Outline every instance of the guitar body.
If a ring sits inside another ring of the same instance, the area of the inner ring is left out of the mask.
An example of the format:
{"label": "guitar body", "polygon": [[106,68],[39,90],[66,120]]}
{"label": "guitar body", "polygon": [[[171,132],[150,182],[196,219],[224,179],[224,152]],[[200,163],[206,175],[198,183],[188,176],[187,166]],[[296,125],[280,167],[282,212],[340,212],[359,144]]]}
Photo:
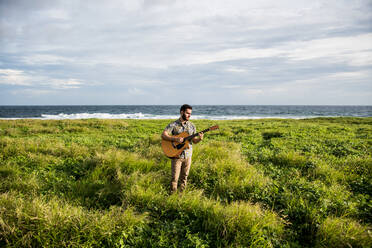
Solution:
{"label": "guitar body", "polygon": [[171,136],[174,137],[180,137],[184,138],[184,142],[183,143],[179,143],[174,141],[170,141],[162,139],[161,143],[162,149],[165,155],[170,158],[174,158],[179,157],[179,156],[185,149],[189,148],[190,141],[195,137],[202,133],[208,132],[209,131],[218,129],[219,127],[220,126],[216,125],[197,133],[190,135],[186,132],[181,133],[177,135]]}
{"label": "guitar body", "polygon": [[[162,147],[162,149],[165,155],[170,158],[177,157],[181,154],[183,150],[187,149],[189,146],[189,142],[190,141],[186,140],[182,143],[179,143],[174,141],[170,141],[162,139],[161,145]],[[189,136],[190,135],[186,132],[184,132],[177,135],[171,136],[174,137],[180,137],[185,138]]]}

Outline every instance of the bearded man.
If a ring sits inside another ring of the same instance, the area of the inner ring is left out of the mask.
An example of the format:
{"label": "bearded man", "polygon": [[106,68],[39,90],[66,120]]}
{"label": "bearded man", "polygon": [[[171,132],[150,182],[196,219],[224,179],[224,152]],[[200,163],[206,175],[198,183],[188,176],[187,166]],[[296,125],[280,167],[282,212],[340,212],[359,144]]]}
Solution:
{"label": "bearded man", "polygon": [[[177,192],[178,183],[180,180],[180,186],[179,188],[181,192],[186,189],[187,180],[189,172],[191,166],[192,152],[192,145],[200,142],[203,138],[203,133],[199,133],[199,135],[194,137],[190,142],[189,147],[182,152],[178,157],[171,158],[171,163],[172,177],[170,187],[171,194]],[[189,121],[192,111],[192,107],[187,104],[183,104],[180,109],[180,117],[176,120],[167,125],[162,134],[162,138],[165,140],[181,143],[184,141],[184,137],[172,137],[184,132],[186,132],[190,135],[196,134],[196,128],[194,124]]]}

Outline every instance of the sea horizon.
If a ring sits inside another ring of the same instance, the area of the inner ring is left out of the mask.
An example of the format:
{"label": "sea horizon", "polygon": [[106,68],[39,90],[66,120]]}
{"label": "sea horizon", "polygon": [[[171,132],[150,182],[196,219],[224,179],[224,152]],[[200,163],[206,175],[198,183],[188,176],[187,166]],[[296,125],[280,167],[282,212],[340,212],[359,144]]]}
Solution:
{"label": "sea horizon", "polygon": [[[367,106],[372,107],[372,104],[192,104],[188,103],[189,105],[194,106]],[[179,104],[0,104],[0,107],[7,106],[182,106]]]}
{"label": "sea horizon", "polygon": [[[179,105],[0,105],[0,119],[88,119],[92,118],[105,119],[174,119],[179,117]],[[297,119],[324,117],[372,117],[372,106],[368,105],[193,105],[193,111],[192,119],[228,120],[239,119],[264,119],[268,118]]]}

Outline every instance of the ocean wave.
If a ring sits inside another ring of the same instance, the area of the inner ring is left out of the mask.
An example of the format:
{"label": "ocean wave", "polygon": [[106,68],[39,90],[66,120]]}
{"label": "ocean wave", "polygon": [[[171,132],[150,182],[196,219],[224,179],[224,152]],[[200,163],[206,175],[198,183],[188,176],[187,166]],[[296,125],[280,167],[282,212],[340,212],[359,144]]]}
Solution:
{"label": "ocean wave", "polygon": [[[66,119],[88,119],[92,118],[101,119],[175,119],[179,117],[178,107],[171,105],[153,105],[149,106],[135,105],[119,105],[115,106],[103,105],[77,105],[65,106],[0,106],[0,119],[40,119],[44,120],[53,119],[57,120]],[[372,106],[283,106],[245,105],[240,106],[230,105],[232,106],[223,105],[207,106],[201,105],[195,107],[196,111],[193,112],[192,119],[228,120],[247,119],[265,119],[269,118],[284,119],[306,119],[318,117],[368,117],[372,116]]]}
{"label": "ocean wave", "polygon": [[[49,119],[53,120],[72,119],[90,119],[94,118],[99,119],[175,119],[179,118],[179,115],[161,115],[145,114],[140,112],[138,113],[133,113],[129,114],[125,113],[120,114],[102,113],[78,113],[68,114],[62,113],[55,115],[46,114],[42,114],[40,118],[27,118],[30,119],[43,119],[47,120]],[[285,119],[297,119],[314,118],[319,116],[257,116],[250,116],[228,115],[194,115],[190,118],[196,120],[202,119],[215,120],[228,120],[251,119],[266,119],[270,118]]]}
{"label": "ocean wave", "polygon": [[126,114],[124,113],[120,114],[100,113],[81,113],[67,114],[61,113],[57,115],[53,115],[43,114],[41,115],[41,119],[89,119],[93,118],[102,119],[172,119],[177,118],[177,116],[167,115],[160,115],[144,114],[139,112],[139,113]]}

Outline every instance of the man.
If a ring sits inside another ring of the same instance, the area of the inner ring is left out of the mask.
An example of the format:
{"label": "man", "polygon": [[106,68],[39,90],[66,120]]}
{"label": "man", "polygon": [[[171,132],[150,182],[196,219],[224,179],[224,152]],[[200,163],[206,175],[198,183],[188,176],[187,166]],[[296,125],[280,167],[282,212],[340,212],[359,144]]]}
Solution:
{"label": "man", "polygon": [[[200,133],[199,135],[193,138],[190,142],[189,148],[185,149],[178,158],[172,158],[171,163],[172,174],[172,178],[170,187],[171,193],[175,193],[177,191],[178,181],[180,178],[180,191],[182,191],[186,188],[187,180],[191,164],[192,152],[192,143],[199,143],[203,138],[203,133]],[[162,138],[169,141],[175,141],[181,143],[185,140],[181,137],[171,137],[177,135],[183,132],[187,132],[190,136],[196,133],[196,128],[194,124],[189,121],[192,111],[192,106],[185,104],[180,107],[180,118],[177,120],[167,125],[162,134]]]}

